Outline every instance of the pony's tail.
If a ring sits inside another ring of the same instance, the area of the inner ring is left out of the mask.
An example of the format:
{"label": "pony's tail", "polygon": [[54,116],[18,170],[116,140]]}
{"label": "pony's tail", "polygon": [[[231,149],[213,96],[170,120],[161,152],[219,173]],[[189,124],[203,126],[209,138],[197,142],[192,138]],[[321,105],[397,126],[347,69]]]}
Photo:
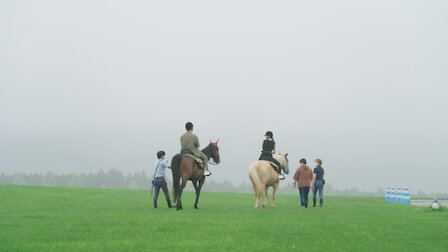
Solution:
{"label": "pony's tail", "polygon": [[180,168],[181,154],[176,154],[172,159],[171,165],[173,178],[173,188],[174,186],[173,195],[173,202],[176,203],[177,201],[177,196],[179,195],[180,191]]}
{"label": "pony's tail", "polygon": [[256,195],[261,195],[259,196],[264,197],[262,185],[261,187],[261,181],[258,174],[257,169],[257,162],[251,165],[249,169],[249,176],[254,188],[254,191]]}

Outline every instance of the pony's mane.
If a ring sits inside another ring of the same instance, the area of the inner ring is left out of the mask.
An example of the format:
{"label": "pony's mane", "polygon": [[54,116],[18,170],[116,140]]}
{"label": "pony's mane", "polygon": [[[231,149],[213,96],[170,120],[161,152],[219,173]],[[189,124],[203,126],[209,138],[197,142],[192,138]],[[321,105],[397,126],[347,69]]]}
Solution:
{"label": "pony's mane", "polygon": [[289,169],[288,164],[288,160],[286,155],[283,155],[279,154],[276,159],[278,160],[281,165],[282,166],[288,169]]}

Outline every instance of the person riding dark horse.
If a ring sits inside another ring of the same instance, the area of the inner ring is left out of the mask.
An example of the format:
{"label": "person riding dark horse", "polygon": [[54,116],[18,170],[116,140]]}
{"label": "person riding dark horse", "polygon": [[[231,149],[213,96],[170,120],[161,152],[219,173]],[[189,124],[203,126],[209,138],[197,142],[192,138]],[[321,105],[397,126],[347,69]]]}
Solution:
{"label": "person riding dark horse", "polygon": [[265,135],[266,139],[263,141],[262,146],[262,152],[260,156],[259,160],[264,160],[269,161],[275,164],[278,167],[272,167],[277,171],[278,175],[279,173],[278,178],[282,180],[286,178],[281,173],[281,166],[279,162],[275,159],[274,159],[272,154],[276,154],[276,144],[273,138],[273,134],[271,131],[267,131]]}
{"label": "person riding dark horse", "polygon": [[199,146],[199,141],[197,136],[196,135],[192,133],[193,129],[193,125],[191,122],[187,122],[185,126],[187,131],[187,132],[182,135],[180,139],[181,145],[181,152],[179,153],[185,154],[189,152],[203,161],[204,175],[207,176],[211,175],[211,173],[208,169],[208,156],[198,149],[200,145]]}
{"label": "person riding dark horse", "polygon": [[[186,147],[184,153],[175,155],[172,159],[171,165],[172,169],[174,191],[173,192],[173,199],[176,204],[177,210],[181,210],[182,208],[181,198],[182,192],[186,185],[189,180],[191,181],[196,191],[196,198],[194,206],[197,209],[201,189],[205,181],[206,177],[204,173],[204,169],[200,165],[200,164],[192,154],[191,150]],[[210,140],[210,144],[201,151],[199,151],[205,155],[204,162],[205,165],[209,159],[212,159],[215,164],[219,164],[220,162],[219,150],[218,145],[219,139],[215,143]],[[192,124],[187,124],[187,129],[192,129]],[[197,143],[197,147],[199,145],[198,141],[193,141],[193,143]],[[184,144],[184,139],[180,141]]]}

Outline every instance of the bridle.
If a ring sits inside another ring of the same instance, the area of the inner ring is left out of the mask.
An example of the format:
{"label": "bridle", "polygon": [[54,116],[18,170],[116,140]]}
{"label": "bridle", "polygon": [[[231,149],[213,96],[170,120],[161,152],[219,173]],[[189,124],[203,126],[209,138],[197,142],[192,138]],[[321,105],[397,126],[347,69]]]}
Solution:
{"label": "bridle", "polygon": [[[215,156],[214,158],[215,150],[217,155],[218,151],[217,152],[218,145],[217,147],[219,140],[219,139],[214,143],[211,141],[213,140],[210,140],[210,144],[213,144],[212,151],[211,149],[212,154],[211,152],[211,157],[213,158],[213,162],[209,160],[208,163],[212,165],[218,165],[217,161],[216,163],[215,160]],[[216,148],[216,150],[214,149]]]}

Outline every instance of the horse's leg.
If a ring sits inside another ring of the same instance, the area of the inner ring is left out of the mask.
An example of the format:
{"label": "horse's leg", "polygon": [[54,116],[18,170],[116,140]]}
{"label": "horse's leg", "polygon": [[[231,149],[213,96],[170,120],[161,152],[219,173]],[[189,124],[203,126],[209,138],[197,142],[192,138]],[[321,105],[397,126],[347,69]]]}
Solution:
{"label": "horse's leg", "polygon": [[258,208],[260,207],[259,202],[259,197],[260,197],[257,189],[255,184],[253,184],[253,186],[255,194],[256,199],[255,206],[253,207]]}
{"label": "horse's leg", "polygon": [[259,201],[260,197],[261,197],[259,193],[256,193],[256,199],[255,208],[259,208],[260,206]]}
{"label": "horse's leg", "polygon": [[197,198],[198,190],[198,181],[196,180],[192,180],[192,183],[195,189],[196,193],[196,200],[194,206],[197,210],[197,206],[198,196]]}
{"label": "horse's leg", "polygon": [[195,185],[196,193],[196,197],[195,206],[194,206],[197,210],[198,208],[198,202],[200,194],[201,189],[205,181],[205,176],[202,176],[202,177],[199,182],[199,185],[196,187]]}
{"label": "horse's leg", "polygon": [[195,180],[191,180],[192,183],[196,191],[197,185],[198,187],[197,182],[199,181]]}
{"label": "horse's leg", "polygon": [[274,208],[274,204],[275,196],[277,190],[279,186],[279,183],[277,183],[273,188],[272,200],[271,207],[272,208]]}
{"label": "horse's leg", "polygon": [[264,203],[262,207],[265,208],[268,202],[268,198],[269,200],[268,195],[268,188],[266,185],[264,189],[265,189],[265,199]]}
{"label": "horse's leg", "polygon": [[250,171],[249,174],[249,176],[252,183],[253,188],[256,199],[255,206],[253,207],[258,208],[259,208],[259,195],[256,183],[254,180],[253,176]]}
{"label": "horse's leg", "polygon": [[257,195],[257,191],[256,187],[254,183],[252,183],[255,195],[256,197]]}
{"label": "horse's leg", "polygon": [[181,210],[182,208],[181,197],[183,190],[185,187],[188,180],[182,177],[182,183],[180,187],[180,192],[178,197],[177,210]]}

